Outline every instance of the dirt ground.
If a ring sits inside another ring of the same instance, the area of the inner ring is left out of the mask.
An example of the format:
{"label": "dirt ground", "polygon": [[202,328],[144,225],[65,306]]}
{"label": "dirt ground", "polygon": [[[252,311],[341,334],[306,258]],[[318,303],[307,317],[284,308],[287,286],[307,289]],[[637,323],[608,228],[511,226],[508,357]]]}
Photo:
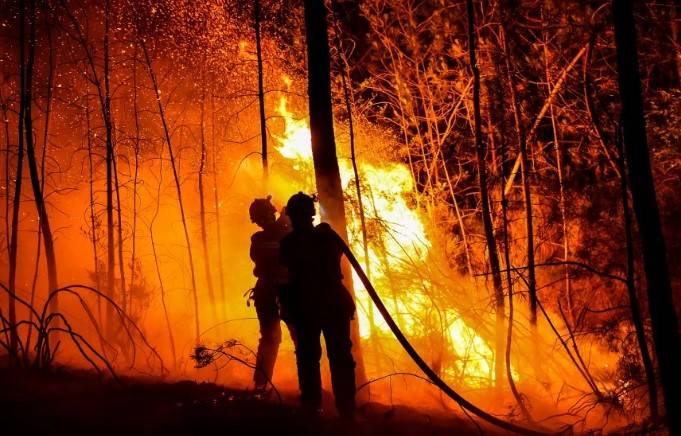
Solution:
{"label": "dirt ground", "polygon": [[[274,398],[267,400],[252,399],[245,393],[210,383],[196,383],[192,381],[169,382],[138,378],[123,378],[121,383],[99,377],[89,372],[59,369],[43,374],[22,370],[2,368],[0,372],[0,413],[4,427],[0,433],[6,435],[183,435],[314,435],[478,435],[481,431],[465,416],[435,416],[413,409],[370,403],[359,409],[356,423],[345,423],[335,417],[329,393],[325,402],[328,407],[320,417],[312,417],[305,414],[297,407],[292,396],[285,397],[283,403]],[[494,429],[483,428],[484,434],[494,434]]]}

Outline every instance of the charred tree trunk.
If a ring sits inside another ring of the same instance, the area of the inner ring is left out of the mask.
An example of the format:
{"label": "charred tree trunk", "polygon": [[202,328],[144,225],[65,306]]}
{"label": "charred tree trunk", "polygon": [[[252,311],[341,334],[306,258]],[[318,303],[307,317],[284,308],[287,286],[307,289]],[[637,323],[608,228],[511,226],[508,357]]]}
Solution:
{"label": "charred tree trunk", "polygon": [[[43,145],[41,153],[40,183],[41,191],[44,197],[46,176],[46,160],[48,144],[48,136],[51,114],[53,89],[55,69],[55,48],[52,33],[51,24],[46,15],[45,24],[49,48],[47,93],[46,98],[45,119],[43,133]],[[34,268],[34,273],[31,286],[31,291],[30,304],[32,308],[35,302],[36,288],[39,272],[42,243],[42,229],[39,225],[38,230],[36,256]],[[31,338],[33,329],[32,323],[29,327],[26,342],[26,348],[30,349]],[[29,322],[33,321],[34,315],[32,311],[29,311]]]}
{"label": "charred tree trunk", "polygon": [[[110,2],[105,0],[104,17],[103,60],[104,86],[102,85],[95,61],[94,53],[87,40],[83,29],[74,14],[70,11],[66,2],[61,2],[61,6],[73,27],[73,33],[69,33],[83,49],[91,75],[90,80],[96,89],[105,130],[106,168],[106,195],[107,257],[106,270],[107,280],[105,294],[111,299],[115,301],[115,273],[113,207],[112,196],[112,172],[113,154],[112,131],[113,127],[110,108],[109,75],[109,24]],[[110,303],[106,305],[104,332],[108,337],[113,335],[114,308]]]}
{"label": "charred tree trunk", "polygon": [[20,66],[19,70],[20,94],[18,121],[18,142],[17,163],[12,213],[11,235],[9,249],[9,279],[8,283],[9,295],[8,314],[10,326],[10,341],[9,346],[10,360],[13,361],[18,358],[18,337],[16,329],[16,280],[18,241],[19,214],[20,210],[23,172],[24,142],[23,144],[24,131],[25,89],[25,78],[26,74],[25,53],[25,1],[19,0],[19,58]]}
{"label": "charred tree trunk", "polygon": [[10,140],[9,113],[8,106],[2,95],[0,90],[0,108],[2,111],[5,139],[5,185],[6,189],[5,202],[5,229],[7,254],[10,252],[10,242],[11,238],[10,223],[10,196],[9,192],[11,187],[10,182],[11,143]]}
{"label": "charred tree trunk", "polygon": [[677,71],[677,86],[681,86],[681,42],[679,39],[679,31],[681,16],[681,0],[671,0],[669,5],[670,9],[670,22],[672,45],[674,58]]}
{"label": "charred tree trunk", "polygon": [[134,48],[133,69],[133,107],[135,126],[134,151],[133,199],[133,211],[131,241],[131,274],[128,293],[129,297],[129,309],[132,314],[134,299],[134,290],[136,275],[136,254],[137,244],[136,244],[138,204],[137,198],[139,177],[140,143],[141,143],[138,101],[137,78],[137,52],[138,48],[136,44]]}
{"label": "charred tree trunk", "polygon": [[[330,76],[330,58],[328,40],[327,13],[323,0],[304,0],[308,64],[308,89],[311,138],[316,184],[320,201],[322,218],[336,230],[343,240],[347,242],[347,231],[342,189],[334,136]],[[366,377],[361,350],[358,323],[354,320],[352,327],[353,352],[357,365],[356,375],[360,384]],[[352,275],[349,263],[345,259],[342,264],[342,271],[347,287],[354,296],[352,284]]]}
{"label": "charred tree trunk", "polygon": [[629,191],[626,179],[626,164],[621,142],[621,130],[618,129],[617,139],[619,156],[618,161],[620,169],[620,191],[622,203],[626,250],[626,283],[632,320],[634,326],[644,368],[648,389],[650,414],[653,421],[658,420],[658,399],[657,386],[653,364],[648,347],[644,326],[635,283],[635,259],[633,233],[629,201]]}
{"label": "charred tree trunk", "polygon": [[[122,207],[120,193],[120,188],[118,166],[118,159],[117,146],[113,146],[113,176],[114,190],[116,198],[117,234],[117,242],[118,264],[120,284],[121,302],[120,301],[121,306],[124,311],[128,311],[129,300],[126,287],[124,253],[123,255],[124,247],[122,212]],[[107,90],[106,95],[109,96],[108,88]]]}
{"label": "charred tree trunk", "polygon": [[475,12],[472,0],[467,0],[468,39],[470,65],[473,75],[474,134],[478,168],[478,178],[482,208],[482,217],[487,245],[489,260],[493,281],[495,300],[496,325],[495,334],[495,384],[497,388],[501,388],[504,375],[504,363],[503,358],[505,346],[505,306],[499,259],[491,214],[488,185],[486,155],[485,145],[482,138],[480,100],[480,75],[477,63],[476,48]]}
{"label": "charred tree trunk", "polygon": [[[86,140],[88,153],[89,196],[90,205],[90,222],[92,230],[91,240],[93,251],[93,257],[95,280],[95,286],[98,290],[101,286],[100,273],[101,275],[98,251],[98,247],[97,224],[95,208],[94,178],[93,149],[90,120],[89,98],[86,95],[86,105],[85,110],[87,134]],[[102,322],[101,303],[102,298],[98,294],[97,299],[97,305],[99,321]]]}
{"label": "charred tree trunk", "polygon": [[215,212],[216,226],[216,233],[218,253],[218,265],[220,284],[220,296],[223,309],[223,315],[227,317],[227,301],[225,292],[224,269],[221,230],[221,220],[219,196],[218,185],[219,185],[217,173],[217,148],[215,138],[215,93],[211,86],[211,134],[212,150],[213,154],[212,159],[212,168],[214,185],[213,188],[213,199]]}
{"label": "charred tree trunk", "polygon": [[[113,203],[113,176],[112,172],[113,168],[113,160],[112,125],[111,120],[109,82],[109,11],[110,1],[106,0],[105,5],[105,15],[104,20],[105,24],[104,37],[104,79],[105,91],[102,108],[106,135],[106,205],[107,227],[107,288],[108,296],[115,301],[115,263],[114,232]],[[114,307],[110,304],[106,304],[106,322],[105,331],[108,336],[113,335]],[[92,67],[94,71],[94,63]]]}
{"label": "charred tree trunk", "polygon": [[[341,36],[341,30],[338,24],[337,15],[337,4],[335,0],[332,3],[334,9],[335,37],[336,48],[338,55],[338,61],[340,69],[341,82],[346,113],[348,120],[348,130],[350,146],[350,157],[353,170],[355,191],[357,198],[357,202],[358,214],[360,218],[365,268],[368,277],[371,278],[371,273],[365,211],[362,194],[360,177],[356,158],[355,135],[352,110],[353,102],[353,98],[352,91],[348,83],[350,79],[348,62],[344,52]],[[373,321],[373,310],[369,315],[370,321]],[[372,334],[375,326],[371,323]]]}
{"label": "charred tree trunk", "polygon": [[504,187],[506,179],[504,162],[506,161],[506,140],[502,129],[500,144],[500,154],[501,162],[500,169],[501,177],[500,190],[503,240],[503,252],[505,265],[507,289],[508,293],[508,304],[509,310],[505,354],[505,363],[506,375],[510,389],[523,415],[527,420],[532,421],[532,418],[525,404],[524,400],[515,383],[512,370],[511,355],[513,335],[514,309],[513,283],[511,274],[512,270],[512,265],[510,255],[510,230],[508,214],[508,200],[506,196]]}
{"label": "charred tree trunk", "polygon": [[537,315],[536,277],[535,268],[534,243],[534,228],[532,210],[532,200],[529,173],[529,160],[527,148],[527,140],[521,116],[520,108],[516,92],[511,64],[509,47],[505,29],[503,29],[502,36],[502,41],[505,57],[507,79],[514,117],[516,133],[519,151],[524,203],[525,207],[526,229],[526,238],[527,242],[526,249],[528,278],[527,283],[529,297],[530,323],[533,329],[536,329]]}
{"label": "charred tree trunk", "polygon": [[646,279],[647,292],[654,344],[661,376],[667,421],[671,435],[681,433],[681,402],[678,398],[681,394],[681,340],[679,336],[679,327],[673,299],[664,238],[662,231],[646,136],[646,128],[636,43],[636,33],[632,1],[612,0],[617,57],[619,90],[622,106],[623,141],[634,210],[638,225]]}
{"label": "charred tree trunk", "polygon": [[26,68],[24,114],[24,129],[26,145],[26,151],[32,188],[39,219],[39,223],[43,238],[48,277],[48,291],[51,313],[58,313],[58,297],[52,294],[58,287],[56,259],[52,234],[41,185],[40,176],[38,170],[33,136],[32,103],[32,80],[36,41],[36,8],[35,1],[31,0],[29,4],[31,25],[28,58]]}
{"label": "charred tree trunk", "polygon": [[198,175],[198,187],[199,191],[201,238],[204,260],[205,273],[209,302],[213,311],[214,321],[218,322],[218,316],[216,307],[215,296],[212,278],[212,273],[210,265],[210,259],[207,240],[206,213],[205,200],[204,175],[205,176],[207,155],[205,136],[205,90],[206,82],[202,79],[202,90],[200,108],[200,165]]}
{"label": "charred tree trunk", "polygon": [[[568,226],[565,191],[563,176],[563,160],[558,128],[555,115],[553,102],[549,102],[549,110],[551,122],[556,163],[556,172],[558,177],[559,191],[559,205],[561,216],[562,239],[563,251],[563,261],[568,262],[570,252],[568,234]],[[575,315],[572,294],[572,286],[569,265],[564,265],[565,294],[570,322],[574,325]],[[543,31],[543,43],[544,65],[548,96],[552,95],[552,77],[550,69],[550,65],[547,33]],[[542,10],[542,22],[545,22]]]}
{"label": "charred tree trunk", "polygon": [[256,49],[258,76],[258,94],[259,108],[260,126],[261,148],[261,153],[263,172],[266,181],[269,173],[268,162],[267,135],[265,108],[264,81],[261,42],[261,15],[260,0],[254,0],[254,25],[256,45]]}

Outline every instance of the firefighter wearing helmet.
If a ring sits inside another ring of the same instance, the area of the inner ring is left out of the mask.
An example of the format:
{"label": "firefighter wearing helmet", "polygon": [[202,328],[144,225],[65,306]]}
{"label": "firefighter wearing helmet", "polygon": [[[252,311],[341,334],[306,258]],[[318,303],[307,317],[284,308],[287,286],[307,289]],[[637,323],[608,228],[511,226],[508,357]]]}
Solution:
{"label": "firefighter wearing helmet", "polygon": [[282,239],[280,249],[280,261],[288,270],[288,285],[281,288],[281,299],[287,320],[293,324],[296,332],[296,357],[302,406],[315,412],[321,405],[321,387],[320,360],[322,352],[319,335],[324,334],[331,375],[336,407],[341,417],[353,419],[355,407],[355,363],[351,352],[350,323],[354,316],[355,306],[350,293],[343,285],[340,261],[342,253],[338,236],[328,224],[324,223],[314,226],[315,198],[300,192],[290,198],[286,207],[286,212],[291,221],[292,231]]}
{"label": "firefighter wearing helmet", "polygon": [[[255,265],[253,273],[257,280],[251,294],[259,321],[260,337],[257,352],[254,380],[256,395],[264,396],[271,380],[282,336],[277,298],[279,285],[287,280],[287,270],[279,263],[279,248],[281,239],[291,230],[286,214],[281,213],[278,220],[276,216],[276,209],[271,202],[271,195],[266,198],[255,199],[249,207],[250,220],[262,229],[251,236],[250,256]],[[294,339],[293,331],[289,328],[292,338]]]}

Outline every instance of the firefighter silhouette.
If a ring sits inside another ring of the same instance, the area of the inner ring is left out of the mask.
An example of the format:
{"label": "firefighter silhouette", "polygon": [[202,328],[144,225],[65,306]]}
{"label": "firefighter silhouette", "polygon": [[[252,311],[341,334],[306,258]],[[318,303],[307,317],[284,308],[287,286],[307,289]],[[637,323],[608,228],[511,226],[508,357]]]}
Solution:
{"label": "firefighter silhouette", "polygon": [[288,285],[281,288],[281,300],[286,319],[293,324],[296,334],[296,357],[302,406],[315,412],[321,405],[321,385],[320,362],[322,351],[319,335],[324,335],[329,363],[336,408],[341,417],[352,419],[355,408],[355,363],[351,354],[350,323],[355,311],[355,306],[349,291],[343,286],[340,262],[342,252],[335,231],[327,224],[312,225],[315,212],[314,198],[301,193],[291,196],[285,209],[291,221],[292,231],[282,239],[280,249],[280,261],[288,270]]}
{"label": "firefighter silhouette", "polygon": [[[263,229],[251,235],[250,256],[255,265],[253,273],[257,280],[251,294],[259,321],[260,333],[254,376],[254,383],[257,394],[264,395],[271,380],[282,336],[278,304],[278,286],[287,280],[287,270],[279,263],[279,248],[281,239],[290,231],[288,217],[282,212],[278,220],[276,216],[276,209],[271,202],[271,195],[263,199],[255,199],[250,206],[249,213],[251,221]],[[289,331],[295,343],[295,336],[289,325]]]}

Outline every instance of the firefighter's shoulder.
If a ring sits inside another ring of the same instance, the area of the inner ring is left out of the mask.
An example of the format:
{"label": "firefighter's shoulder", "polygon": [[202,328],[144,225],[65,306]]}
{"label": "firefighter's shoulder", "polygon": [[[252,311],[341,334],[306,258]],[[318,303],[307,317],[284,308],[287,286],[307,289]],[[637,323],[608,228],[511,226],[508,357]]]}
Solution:
{"label": "firefighter's shoulder", "polygon": [[254,243],[262,242],[265,237],[265,232],[262,230],[256,232],[251,235],[251,242]]}
{"label": "firefighter's shoulder", "polygon": [[334,231],[331,226],[328,223],[322,222],[315,227],[315,228],[317,231],[324,232],[329,232],[329,233],[334,232]]}

